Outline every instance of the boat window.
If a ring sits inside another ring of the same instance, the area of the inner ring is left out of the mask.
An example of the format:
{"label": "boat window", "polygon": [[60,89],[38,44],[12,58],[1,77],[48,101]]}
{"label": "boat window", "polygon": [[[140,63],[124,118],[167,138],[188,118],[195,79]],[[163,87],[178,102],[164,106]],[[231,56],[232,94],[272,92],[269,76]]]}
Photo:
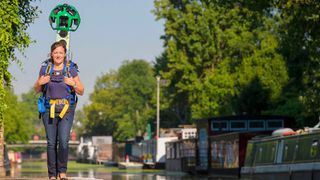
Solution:
{"label": "boat window", "polygon": [[284,159],[287,159],[288,155],[288,144],[286,144],[283,152],[284,152]]}
{"label": "boat window", "polygon": [[277,143],[276,141],[265,141],[267,142],[262,142],[257,144],[258,151],[257,153],[256,160],[255,164],[258,165],[262,165],[273,164],[275,159],[275,151]]}
{"label": "boat window", "polygon": [[228,122],[226,121],[211,121],[211,130],[216,131],[227,131],[228,129]]}
{"label": "boat window", "polygon": [[261,162],[263,152],[263,148],[262,147],[258,148],[258,152],[257,150],[258,155],[256,161],[257,165],[260,161]]}
{"label": "boat window", "polygon": [[247,130],[246,121],[230,121],[230,130]]}
{"label": "boat window", "polygon": [[166,144],[166,158],[168,159],[172,158],[169,156],[171,155],[170,152],[170,145],[168,144]]}
{"label": "boat window", "polygon": [[274,130],[280,128],[284,127],[283,126],[283,120],[267,120],[267,129],[270,130]]}
{"label": "boat window", "polygon": [[295,160],[295,162],[308,162],[316,160],[318,157],[318,147],[319,149],[318,142],[318,137],[315,135],[308,135],[300,138],[298,142],[299,146],[299,147],[296,152],[297,156]]}
{"label": "boat window", "polygon": [[[174,144],[172,143],[167,143],[166,146],[166,155],[167,159],[174,159],[175,158],[175,154],[174,149],[175,151]],[[148,156],[150,153],[145,154]]]}
{"label": "boat window", "polygon": [[184,141],[183,145],[182,143],[180,147],[181,149],[181,157],[195,157],[195,141]]}
{"label": "boat window", "polygon": [[180,143],[176,143],[176,158],[180,158]]}
{"label": "boat window", "polygon": [[248,129],[251,130],[264,130],[265,128],[265,124],[263,120],[253,120],[248,122],[249,124],[249,125]]}
{"label": "boat window", "polygon": [[253,143],[251,143],[249,142],[247,146],[245,160],[245,166],[250,166],[251,168],[254,158]]}
{"label": "boat window", "polygon": [[284,139],[284,143],[285,143],[283,152],[282,161],[284,163],[292,163],[294,161],[294,157],[296,156],[294,156],[296,149],[296,139],[294,138],[290,138],[288,139]]}
{"label": "boat window", "polygon": [[170,156],[171,159],[175,159],[175,151],[174,153],[175,149],[173,146],[170,150],[171,151]]}
{"label": "boat window", "polygon": [[311,146],[310,153],[310,157],[315,158],[317,156],[318,152],[318,140],[314,140]]}

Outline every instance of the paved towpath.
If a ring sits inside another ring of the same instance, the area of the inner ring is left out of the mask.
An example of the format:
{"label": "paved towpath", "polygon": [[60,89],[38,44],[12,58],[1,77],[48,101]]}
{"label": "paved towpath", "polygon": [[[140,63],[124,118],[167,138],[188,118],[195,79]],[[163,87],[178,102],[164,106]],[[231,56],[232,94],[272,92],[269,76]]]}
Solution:
{"label": "paved towpath", "polygon": [[[32,177],[28,178],[20,177],[22,178],[7,177],[0,177],[0,180],[47,180],[49,179],[45,177],[43,178],[38,178]],[[91,178],[77,177],[68,177],[68,180],[104,180],[102,179]]]}

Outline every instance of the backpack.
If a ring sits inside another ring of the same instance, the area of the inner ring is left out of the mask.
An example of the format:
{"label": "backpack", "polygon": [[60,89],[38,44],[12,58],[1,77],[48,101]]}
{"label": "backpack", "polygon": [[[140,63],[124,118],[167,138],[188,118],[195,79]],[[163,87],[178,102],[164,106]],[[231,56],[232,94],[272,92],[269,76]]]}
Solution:
{"label": "backpack", "polygon": [[[49,103],[50,99],[46,97],[47,88],[47,84],[42,87],[42,94],[38,99],[38,104],[39,118],[41,118],[41,115],[46,112],[46,108],[47,108],[51,107]],[[71,60],[67,60],[64,64],[63,72],[62,72],[65,77],[71,77],[71,73],[70,72],[71,68],[75,67],[78,72],[78,67],[76,63],[72,62]],[[50,75],[53,73],[54,67],[53,63],[52,63],[49,58],[48,60],[44,61],[42,67],[46,66],[45,67],[44,70],[44,74],[46,75]],[[67,85],[67,88],[68,92],[72,95],[69,97],[64,98],[70,100],[70,104],[76,104],[78,100],[77,96],[73,88]]]}

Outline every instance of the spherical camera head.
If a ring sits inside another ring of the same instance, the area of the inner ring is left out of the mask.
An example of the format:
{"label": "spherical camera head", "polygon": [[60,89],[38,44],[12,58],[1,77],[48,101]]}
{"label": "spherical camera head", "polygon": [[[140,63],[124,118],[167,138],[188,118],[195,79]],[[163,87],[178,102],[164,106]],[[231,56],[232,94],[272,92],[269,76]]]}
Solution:
{"label": "spherical camera head", "polygon": [[57,5],[51,12],[49,18],[50,25],[53,30],[64,31],[75,31],[77,30],[79,26],[81,21],[80,16],[78,12],[73,6],[66,4],[59,4],[61,5]]}

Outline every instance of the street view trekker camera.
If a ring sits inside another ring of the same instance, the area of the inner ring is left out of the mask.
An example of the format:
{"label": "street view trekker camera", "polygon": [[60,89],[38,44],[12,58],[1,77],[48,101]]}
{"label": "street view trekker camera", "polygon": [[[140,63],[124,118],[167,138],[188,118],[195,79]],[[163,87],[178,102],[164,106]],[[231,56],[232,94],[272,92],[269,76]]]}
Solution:
{"label": "street view trekker camera", "polygon": [[49,16],[49,22],[52,29],[57,31],[57,36],[56,41],[63,40],[65,40],[67,47],[68,50],[69,48],[69,41],[70,37],[69,36],[69,32],[71,31],[73,32],[77,30],[79,26],[81,21],[80,16],[77,10],[73,6],[66,4],[60,4],[53,8]]}
{"label": "street view trekker camera", "polygon": [[79,26],[81,21],[80,16],[78,12],[73,6],[67,4],[63,4],[61,5],[57,5],[51,12],[49,17],[49,21],[51,26],[53,30],[64,31],[76,31]]}

